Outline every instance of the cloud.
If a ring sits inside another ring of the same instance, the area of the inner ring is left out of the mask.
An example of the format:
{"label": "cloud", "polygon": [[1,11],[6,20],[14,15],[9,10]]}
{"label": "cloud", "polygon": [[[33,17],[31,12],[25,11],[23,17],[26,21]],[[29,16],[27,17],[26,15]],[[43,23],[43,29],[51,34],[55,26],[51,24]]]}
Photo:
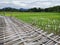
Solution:
{"label": "cloud", "polygon": [[29,8],[36,7],[39,8],[37,7],[46,8],[52,6],[60,5],[60,0],[0,0],[0,8],[4,7],[8,7],[19,8]]}
{"label": "cloud", "polygon": [[31,7],[34,6],[32,7],[36,7],[39,8],[37,7],[45,8],[51,5],[51,2],[35,2],[37,3],[32,3],[32,6],[30,3]]}
{"label": "cloud", "polygon": [[6,4],[7,3],[11,3],[8,1],[3,0],[5,1],[0,1],[0,4],[5,3]]}
{"label": "cloud", "polygon": [[19,1],[12,1],[12,4],[19,6],[26,6],[28,4],[25,4]]}

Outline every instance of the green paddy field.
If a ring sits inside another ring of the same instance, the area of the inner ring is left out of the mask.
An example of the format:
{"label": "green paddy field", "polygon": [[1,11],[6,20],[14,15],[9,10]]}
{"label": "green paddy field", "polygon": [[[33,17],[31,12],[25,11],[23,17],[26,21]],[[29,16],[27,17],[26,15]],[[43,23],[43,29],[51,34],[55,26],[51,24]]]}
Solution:
{"label": "green paddy field", "polygon": [[[40,28],[45,31],[48,31],[48,33],[52,33],[59,34],[60,36],[60,13],[50,12],[5,12],[5,16],[9,16],[16,17],[18,19],[22,20],[27,23],[32,24],[30,25],[35,26],[39,28]],[[2,12],[0,12],[1,15],[4,15],[4,13]]]}

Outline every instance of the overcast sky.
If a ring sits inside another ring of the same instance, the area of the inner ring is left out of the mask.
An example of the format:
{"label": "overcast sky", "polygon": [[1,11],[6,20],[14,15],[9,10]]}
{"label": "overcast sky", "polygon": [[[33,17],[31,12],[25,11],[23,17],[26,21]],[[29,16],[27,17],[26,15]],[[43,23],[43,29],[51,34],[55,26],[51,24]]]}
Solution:
{"label": "overcast sky", "polygon": [[36,7],[39,8],[37,7],[45,8],[53,6],[60,5],[60,0],[0,0],[0,8],[8,7],[19,8],[31,8]]}

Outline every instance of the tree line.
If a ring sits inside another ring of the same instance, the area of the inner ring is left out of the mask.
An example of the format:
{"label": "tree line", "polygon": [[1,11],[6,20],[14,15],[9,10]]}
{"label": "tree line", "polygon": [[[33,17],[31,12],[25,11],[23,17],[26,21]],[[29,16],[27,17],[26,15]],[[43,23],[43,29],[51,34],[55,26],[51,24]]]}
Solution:
{"label": "tree line", "polygon": [[9,13],[9,11],[14,12],[60,12],[60,6],[53,6],[55,7],[44,8],[46,9],[39,8],[33,7],[35,8],[25,9],[21,8],[19,9],[8,7],[1,9],[0,8],[0,12],[4,11],[8,11]]}

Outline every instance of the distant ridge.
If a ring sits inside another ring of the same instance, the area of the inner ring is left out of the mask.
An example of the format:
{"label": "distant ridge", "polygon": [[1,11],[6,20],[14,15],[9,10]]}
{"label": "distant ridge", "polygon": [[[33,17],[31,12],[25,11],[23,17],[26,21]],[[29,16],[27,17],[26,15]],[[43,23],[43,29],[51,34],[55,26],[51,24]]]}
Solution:
{"label": "distant ridge", "polygon": [[7,7],[0,9],[0,11],[7,11],[18,12],[60,12],[60,6],[55,6],[53,7],[45,8],[45,9],[38,7],[40,8],[33,7],[35,8],[28,8],[30,9],[22,8],[19,9],[15,8]]}

